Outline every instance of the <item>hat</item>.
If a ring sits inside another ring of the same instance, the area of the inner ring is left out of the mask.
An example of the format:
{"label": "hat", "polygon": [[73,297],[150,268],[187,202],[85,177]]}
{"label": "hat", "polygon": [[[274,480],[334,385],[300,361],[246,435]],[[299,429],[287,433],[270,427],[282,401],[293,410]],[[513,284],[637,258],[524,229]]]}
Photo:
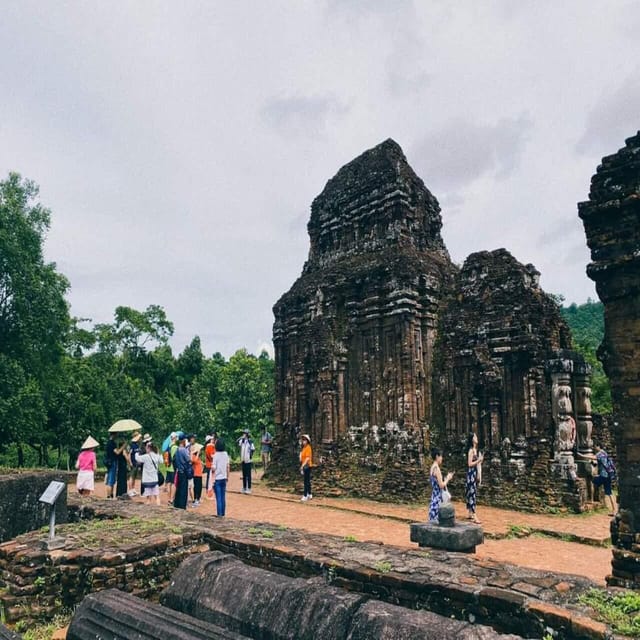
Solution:
{"label": "hat", "polygon": [[141,437],[140,433],[136,433],[131,439],[132,442],[138,442],[141,438]]}
{"label": "hat", "polygon": [[88,436],[84,442],[81,447],[81,449],[90,449],[94,448],[99,447],[99,443],[91,436]]}
{"label": "hat", "polygon": [[170,439],[176,439],[178,436],[177,432],[174,431],[170,433]]}
{"label": "hat", "polygon": [[211,435],[207,435],[205,438],[205,443],[209,442],[210,440],[211,442],[212,437]]}
{"label": "hat", "polygon": [[245,429],[244,428],[242,432],[243,434],[247,433],[245,434],[250,434],[250,430],[246,428]]}
{"label": "hat", "polygon": [[191,453],[194,454],[198,454],[201,450],[203,445],[196,443],[191,446]]}
{"label": "hat", "polygon": [[152,440],[152,436],[148,433],[146,433],[143,438],[143,442],[146,443],[151,442]]}
{"label": "hat", "polygon": [[310,436],[307,434],[302,434],[301,438],[307,439],[306,440],[310,443],[311,443]]}

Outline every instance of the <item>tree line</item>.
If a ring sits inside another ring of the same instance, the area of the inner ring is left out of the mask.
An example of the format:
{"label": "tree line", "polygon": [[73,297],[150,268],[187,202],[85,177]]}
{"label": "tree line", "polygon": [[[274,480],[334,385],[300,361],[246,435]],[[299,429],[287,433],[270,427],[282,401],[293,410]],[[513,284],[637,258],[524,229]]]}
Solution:
{"label": "tree line", "polygon": [[255,433],[272,422],[274,396],[273,379],[274,362],[265,351],[258,358],[242,348],[227,360],[219,353],[204,355],[198,336],[176,357],[168,343],[175,329],[162,307],[153,304],[142,311],[123,306],[116,308],[113,323],[97,324],[71,317],[66,297],[70,282],[43,258],[43,243],[50,224],[50,212],[38,202],[38,186],[14,173],[0,183],[0,463],[12,465],[65,466],[88,433],[104,443],[109,425],[121,417],[136,419],[158,441],[177,428],[192,431],[202,436],[216,429],[233,443],[244,427]]}
{"label": "tree line", "polygon": [[[108,426],[120,418],[133,418],[158,440],[179,428],[202,435],[215,429],[226,437],[231,447],[243,428],[250,428],[256,436],[262,427],[271,425],[274,401],[274,362],[264,351],[258,358],[241,349],[227,360],[219,353],[204,355],[198,336],[176,357],[168,343],[175,329],[162,307],[153,304],[142,311],[123,306],[116,308],[113,322],[101,324],[71,317],[66,297],[70,282],[43,256],[43,245],[52,214],[39,202],[37,185],[13,172],[0,185],[0,464],[17,465],[64,466],[88,433],[104,443]],[[603,304],[590,301],[560,309],[572,331],[575,346],[593,367],[593,412],[608,413],[612,410],[609,383],[595,354],[604,334]]]}

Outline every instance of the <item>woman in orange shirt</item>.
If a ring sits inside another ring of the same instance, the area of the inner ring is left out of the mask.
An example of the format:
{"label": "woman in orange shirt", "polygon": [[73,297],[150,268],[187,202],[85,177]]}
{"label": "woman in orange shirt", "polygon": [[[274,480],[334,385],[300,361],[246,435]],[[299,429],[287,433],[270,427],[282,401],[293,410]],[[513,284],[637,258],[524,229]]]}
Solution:
{"label": "woman in orange shirt", "polygon": [[191,446],[191,460],[193,468],[194,477],[193,478],[194,483],[193,484],[194,497],[193,506],[199,506],[202,492],[203,470],[203,465],[200,456],[200,452],[202,448],[202,445],[196,443]]}
{"label": "woman in orange shirt", "polygon": [[300,471],[304,478],[304,489],[303,496],[300,500],[304,502],[312,499],[311,484],[312,451],[310,441],[310,437],[305,433],[302,437],[302,449],[300,453]]}

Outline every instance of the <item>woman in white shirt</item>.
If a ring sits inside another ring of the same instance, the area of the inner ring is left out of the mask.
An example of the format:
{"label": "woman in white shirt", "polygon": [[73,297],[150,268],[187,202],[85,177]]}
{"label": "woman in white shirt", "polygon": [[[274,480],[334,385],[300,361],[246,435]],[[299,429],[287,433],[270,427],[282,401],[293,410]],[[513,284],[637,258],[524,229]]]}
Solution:
{"label": "woman in white shirt", "polygon": [[146,453],[142,454],[137,454],[136,459],[136,464],[142,467],[142,485],[144,488],[144,495],[147,500],[150,504],[152,496],[155,496],[155,501],[158,506],[160,505],[160,495],[158,477],[158,472],[162,459],[158,453],[156,446],[151,443],[147,443],[146,448]]}
{"label": "woman in white shirt", "polygon": [[213,457],[212,466],[212,472],[214,476],[214,491],[216,499],[217,517],[224,517],[226,509],[226,487],[230,468],[229,457],[225,449],[225,444],[222,439],[218,439],[215,444],[215,448],[216,452]]}

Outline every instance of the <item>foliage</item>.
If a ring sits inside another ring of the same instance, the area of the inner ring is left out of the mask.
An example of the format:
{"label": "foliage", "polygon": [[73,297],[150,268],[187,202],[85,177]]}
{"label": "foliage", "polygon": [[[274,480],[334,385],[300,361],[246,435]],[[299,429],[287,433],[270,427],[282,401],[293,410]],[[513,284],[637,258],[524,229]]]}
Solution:
{"label": "foliage", "polygon": [[580,602],[593,608],[600,619],[612,626],[615,631],[632,637],[640,637],[640,592],[624,592],[614,594],[601,589],[592,588],[579,598]]}
{"label": "foliage", "polygon": [[597,357],[597,351],[604,336],[604,308],[602,303],[589,300],[584,304],[580,305],[572,304],[561,309],[562,314],[571,329],[574,349],[583,355],[585,359],[593,368],[592,377],[592,408],[594,412],[604,414],[611,413],[612,409],[610,386],[601,364]]}
{"label": "foliage", "polygon": [[50,640],[52,636],[56,631],[69,625],[71,620],[72,613],[70,611],[69,613],[56,615],[51,621],[31,626],[25,631],[23,636],[24,640]]}
{"label": "foliage", "polygon": [[[47,431],[46,404],[58,377],[63,350],[63,340],[69,328],[68,306],[64,296],[68,287],[67,279],[57,272],[55,264],[44,262],[43,245],[50,221],[50,212],[38,202],[38,188],[34,183],[22,179],[19,174],[11,173],[6,181],[0,181],[0,441],[2,447],[17,440],[39,450],[41,455],[52,435]],[[23,458],[23,451],[19,447],[19,460]]]}
{"label": "foliage", "polygon": [[121,418],[134,418],[160,443],[173,429],[194,432],[201,438],[214,429],[229,440],[231,455],[242,428],[249,428],[256,438],[263,426],[271,425],[274,399],[274,363],[265,352],[258,357],[239,349],[228,361],[218,352],[207,358],[197,335],[176,358],[168,344],[175,328],[160,305],[150,305],[144,310],[118,305],[112,322],[93,325],[89,319],[70,318],[65,297],[69,282],[43,259],[43,242],[50,223],[50,212],[38,202],[38,186],[14,173],[0,184],[0,464],[73,466],[80,444],[88,434],[105,443],[109,425]]}

